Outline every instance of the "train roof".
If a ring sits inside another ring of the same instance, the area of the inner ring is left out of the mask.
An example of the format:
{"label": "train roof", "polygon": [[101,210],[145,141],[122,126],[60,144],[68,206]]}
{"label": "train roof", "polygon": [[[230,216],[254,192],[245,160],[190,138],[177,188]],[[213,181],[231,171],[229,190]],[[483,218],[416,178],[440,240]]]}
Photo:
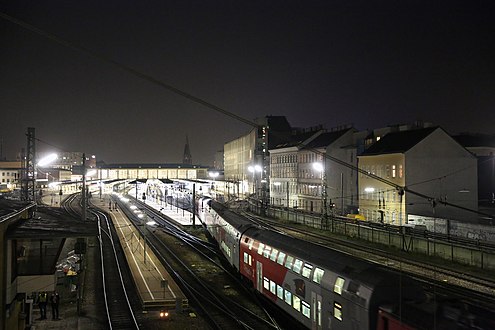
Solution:
{"label": "train roof", "polygon": [[224,219],[228,219],[228,223],[237,229],[241,234],[245,230],[252,227],[258,227],[249,220],[243,216],[236,213],[232,211],[223,205],[211,199],[208,203],[215,211],[218,214]]}
{"label": "train roof", "polygon": [[[384,280],[382,276],[370,276],[372,271],[373,273],[385,271],[384,267],[377,265],[365,260],[360,259],[350,254],[332,249],[324,246],[293,237],[282,233],[255,227],[251,227],[245,231],[244,235],[251,237],[261,242],[311,264],[331,271],[338,274],[345,274],[364,283],[368,283],[371,287]],[[386,273],[391,273],[387,269]]]}

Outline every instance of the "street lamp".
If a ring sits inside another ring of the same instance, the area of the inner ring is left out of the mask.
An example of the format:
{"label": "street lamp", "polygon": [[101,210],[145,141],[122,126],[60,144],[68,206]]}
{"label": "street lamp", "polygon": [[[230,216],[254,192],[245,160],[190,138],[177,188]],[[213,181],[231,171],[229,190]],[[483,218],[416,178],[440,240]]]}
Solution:
{"label": "street lamp", "polygon": [[216,199],[217,195],[216,197],[216,192],[215,188],[216,190],[215,183],[216,179],[219,175],[219,172],[215,171],[211,172],[209,172],[209,177],[213,179],[214,182],[212,186],[212,191],[214,194],[214,198]]}
{"label": "street lamp", "polygon": [[248,171],[252,173],[253,177],[253,194],[256,194],[257,196],[257,184],[256,175],[255,177],[256,172],[260,173],[262,172],[262,168],[260,165],[256,165],[252,166],[248,166]]}
{"label": "street lamp", "polygon": [[321,213],[324,218],[325,223],[326,221],[328,216],[327,207],[327,199],[326,182],[326,178],[325,163],[316,162],[314,163],[313,164],[313,169],[321,173],[321,182],[322,190],[321,188],[322,198],[322,202]]}
{"label": "street lamp", "polygon": [[58,155],[54,153],[52,154],[50,154],[44,157],[40,160],[38,161],[37,166],[39,167],[43,167],[50,164],[58,158]]}

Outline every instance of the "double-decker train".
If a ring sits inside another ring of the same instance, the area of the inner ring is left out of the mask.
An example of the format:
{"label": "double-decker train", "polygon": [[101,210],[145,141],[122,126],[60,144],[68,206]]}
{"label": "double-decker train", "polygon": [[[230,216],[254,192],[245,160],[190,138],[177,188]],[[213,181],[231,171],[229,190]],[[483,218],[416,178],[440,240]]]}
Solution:
{"label": "double-decker train", "polygon": [[213,238],[217,241],[222,252],[228,261],[256,290],[307,328],[316,329],[415,329],[404,325],[396,316],[401,307],[408,303],[424,302],[425,294],[421,286],[409,277],[341,252],[335,251],[313,243],[291,237],[282,233],[264,229],[209,198],[203,198],[198,201],[198,215]]}

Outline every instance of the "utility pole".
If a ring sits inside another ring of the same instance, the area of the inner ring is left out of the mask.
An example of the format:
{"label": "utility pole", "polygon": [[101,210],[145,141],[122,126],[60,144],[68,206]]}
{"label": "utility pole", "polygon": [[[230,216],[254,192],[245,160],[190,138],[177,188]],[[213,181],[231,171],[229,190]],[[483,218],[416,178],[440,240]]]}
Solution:
{"label": "utility pole", "polygon": [[22,165],[23,169],[22,184],[22,192],[21,197],[23,201],[30,201],[35,202],[35,190],[36,186],[35,182],[36,178],[35,159],[36,155],[35,140],[35,128],[31,127],[28,127],[26,137],[27,135],[27,147],[26,154],[23,154],[22,157],[23,164]]}
{"label": "utility pole", "polygon": [[196,208],[195,201],[196,197],[195,192],[195,183],[193,183],[192,201],[192,206],[193,228],[195,228]]}
{"label": "utility pole", "polygon": [[289,196],[290,198],[289,193],[289,181],[287,181],[286,184],[286,190],[287,206],[287,221],[289,221]]}
{"label": "utility pole", "polygon": [[[328,197],[327,192],[327,188],[326,167],[326,163],[325,158],[323,163],[322,182],[322,201],[323,203],[322,208],[325,228],[326,230],[328,227],[328,213],[327,199]],[[332,220],[333,222],[333,217]]]}
{"label": "utility pole", "polygon": [[85,153],[83,153],[82,166],[82,193],[82,217],[82,221],[86,221],[87,206],[86,185],[86,164],[85,159],[86,161]]}
{"label": "utility pole", "polygon": [[341,172],[341,184],[340,182],[341,188],[341,215],[343,216],[345,214],[344,209],[344,179],[343,172]]}

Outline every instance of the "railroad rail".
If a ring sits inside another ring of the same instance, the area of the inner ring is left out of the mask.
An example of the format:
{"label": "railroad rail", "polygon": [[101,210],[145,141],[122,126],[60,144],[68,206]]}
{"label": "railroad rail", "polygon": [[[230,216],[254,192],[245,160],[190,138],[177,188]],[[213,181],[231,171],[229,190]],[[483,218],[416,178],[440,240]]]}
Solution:
{"label": "railroad rail", "polygon": [[470,300],[472,303],[490,310],[495,309],[495,282],[488,277],[481,276],[473,273],[464,273],[426,261],[423,258],[421,261],[411,260],[411,256],[404,257],[369,245],[365,246],[352,240],[346,240],[331,236],[319,234],[313,231],[299,228],[289,225],[280,223],[246,213],[242,214],[261,226],[265,226],[268,229],[274,228],[285,232],[286,234],[306,239],[318,244],[346,253],[358,256],[369,261],[392,268],[398,271],[403,272],[419,280],[428,286],[434,287],[436,290],[445,292],[461,298]]}
{"label": "railroad rail", "polygon": [[121,263],[114,240],[114,231],[107,215],[102,211],[93,209],[90,212],[96,217],[98,224],[99,239],[102,275],[102,280],[103,294],[109,329],[140,329],[137,319],[126,288],[127,283],[132,283],[125,279]]}
{"label": "railroad rail", "polygon": [[[247,303],[242,299],[243,303],[238,301],[238,290],[244,290],[243,294],[248,295],[256,300],[238,281],[236,277],[218,261],[219,255],[216,247],[212,244],[186,232],[179,226],[159,212],[143,203],[139,202],[140,208],[144,208],[149,215],[158,223],[158,228],[151,230],[139,228],[147,238],[149,246],[167,267],[176,281],[208,321],[212,327],[225,329],[230,328],[259,329],[274,329],[278,328],[271,317],[259,304]],[[121,203],[121,208],[131,219],[133,215],[130,210],[126,210],[126,206]],[[188,257],[193,260],[184,261],[181,256],[186,248]],[[229,278],[228,284],[222,285]],[[237,282],[233,284],[234,278]]]}

